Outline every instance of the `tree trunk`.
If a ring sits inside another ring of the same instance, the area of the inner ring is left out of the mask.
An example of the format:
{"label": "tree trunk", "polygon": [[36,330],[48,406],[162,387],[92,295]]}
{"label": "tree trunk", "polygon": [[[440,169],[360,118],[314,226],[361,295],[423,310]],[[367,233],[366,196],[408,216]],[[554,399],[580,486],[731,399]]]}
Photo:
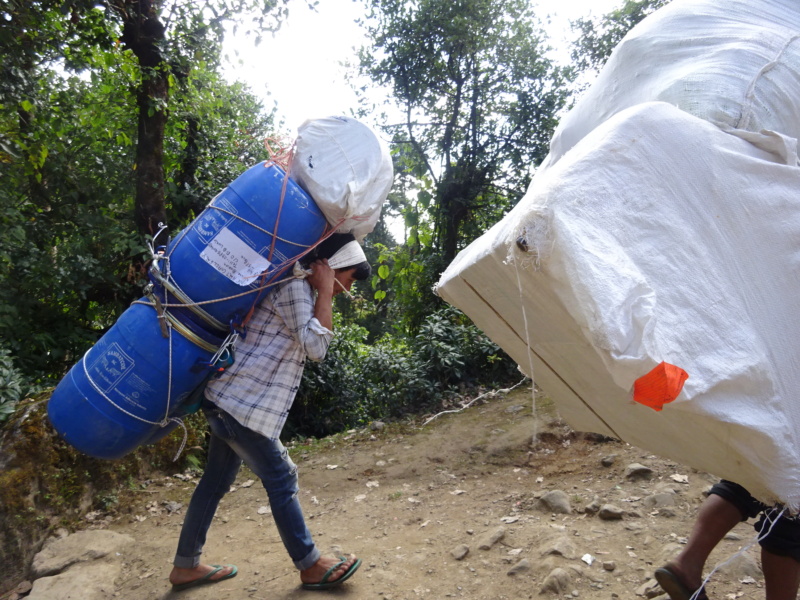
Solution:
{"label": "tree trunk", "polygon": [[450,166],[445,172],[438,189],[437,198],[438,205],[437,232],[439,251],[443,260],[443,265],[449,264],[456,256],[461,225],[467,213],[466,199],[464,195],[465,187],[458,179],[454,172],[455,168]]}
{"label": "tree trunk", "polygon": [[136,186],[135,209],[135,221],[141,233],[152,235],[159,231],[159,223],[166,224],[163,152],[164,133],[167,119],[167,106],[169,95],[169,68],[160,50],[165,40],[165,29],[159,18],[154,0],[125,0],[118,8],[124,21],[122,40],[138,59],[142,75],[142,83],[137,95],[138,117],[138,134],[135,171]]}

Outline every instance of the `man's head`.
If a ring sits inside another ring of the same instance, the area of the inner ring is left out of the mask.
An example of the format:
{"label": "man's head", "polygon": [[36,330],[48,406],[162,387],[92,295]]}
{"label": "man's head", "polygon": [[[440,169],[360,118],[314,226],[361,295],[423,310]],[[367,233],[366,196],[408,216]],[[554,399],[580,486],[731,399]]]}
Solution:
{"label": "man's head", "polygon": [[362,281],[368,279],[371,274],[371,267],[367,261],[362,249],[351,233],[335,233],[324,240],[307,256],[304,262],[308,264],[314,260],[327,259],[329,266],[335,270],[336,278],[342,286],[337,289],[337,293],[343,289],[349,291],[350,287],[354,281]]}

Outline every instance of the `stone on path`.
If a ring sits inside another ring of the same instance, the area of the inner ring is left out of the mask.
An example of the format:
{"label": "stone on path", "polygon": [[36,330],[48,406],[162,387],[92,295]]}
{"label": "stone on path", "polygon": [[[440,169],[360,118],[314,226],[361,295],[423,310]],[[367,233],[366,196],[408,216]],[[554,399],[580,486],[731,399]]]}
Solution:
{"label": "stone on path", "polygon": [[540,593],[548,593],[563,594],[567,592],[571,586],[571,577],[567,571],[561,568],[555,568],[545,579],[540,590]]}
{"label": "stone on path", "polygon": [[540,553],[542,556],[555,555],[562,556],[566,558],[571,559],[576,557],[576,548],[569,538],[562,536],[543,544],[540,548]]}
{"label": "stone on path", "polygon": [[570,514],[572,511],[568,495],[564,491],[558,490],[554,490],[544,494],[539,500],[540,508],[549,512],[561,514]]}
{"label": "stone on path", "polygon": [[650,579],[640,586],[635,592],[637,596],[642,596],[649,599],[651,598],[655,598],[662,595],[664,593],[662,589],[655,579]]}
{"label": "stone on path", "polygon": [[451,550],[451,554],[454,558],[454,559],[459,561],[465,558],[469,552],[469,548],[466,544],[462,544]]}
{"label": "stone on path", "polygon": [[512,576],[530,571],[531,570],[531,566],[530,562],[526,559],[522,559],[507,572],[508,576]]}
{"label": "stone on path", "polygon": [[480,542],[478,546],[480,550],[488,550],[492,548],[497,542],[504,538],[506,532],[504,528],[501,527],[492,532],[486,535]]}
{"label": "stone on path", "polygon": [[662,492],[645,497],[642,502],[645,507],[651,509],[657,509],[675,506],[676,502],[674,493]]}
{"label": "stone on path", "polygon": [[56,575],[43,577],[34,581],[32,589],[26,600],[106,600],[113,597],[115,589],[115,580],[120,576],[122,569],[122,560],[103,560],[92,561],[72,565],[69,569]]}
{"label": "stone on path", "polygon": [[601,504],[600,500],[598,496],[594,496],[591,502],[584,507],[584,512],[590,514],[594,514],[598,512],[601,508]]}
{"label": "stone on path", "polygon": [[128,535],[105,530],[89,530],[75,533],[62,538],[49,540],[44,547],[34,558],[32,566],[32,575],[35,579],[28,600],[106,600],[114,595],[115,581],[120,575],[122,570],[122,555],[127,547],[134,543],[134,539]]}
{"label": "stone on path", "polygon": [[625,472],[625,477],[631,480],[650,479],[654,473],[651,468],[637,463],[632,463],[627,466]]}
{"label": "stone on path", "polygon": [[32,566],[32,577],[37,578],[58,573],[76,563],[91,561],[102,558],[110,554],[118,552],[135,541],[131,536],[106,530],[89,530],[80,532],[58,539],[53,539],[47,542],[43,548],[34,558]]}
{"label": "stone on path", "polygon": [[615,463],[617,456],[617,454],[611,454],[601,459],[601,464],[606,467],[610,467],[611,466]]}
{"label": "stone on path", "polygon": [[32,587],[31,582],[26,580],[17,585],[17,587],[11,592],[7,596],[3,596],[4,600],[19,600],[27,595],[31,591]]}
{"label": "stone on path", "polygon": [[763,579],[763,575],[762,571],[754,557],[749,554],[742,554],[733,558],[726,564],[720,565],[717,574],[723,575],[725,579],[733,581],[740,581],[748,577],[759,580]]}
{"label": "stone on path", "polygon": [[684,546],[676,542],[670,542],[665,545],[659,552],[659,562],[663,564],[668,562],[673,559],[676,555],[680,553]]}
{"label": "stone on path", "polygon": [[623,510],[616,506],[612,504],[604,504],[600,509],[598,513],[599,518],[603,520],[621,520],[624,514]]}

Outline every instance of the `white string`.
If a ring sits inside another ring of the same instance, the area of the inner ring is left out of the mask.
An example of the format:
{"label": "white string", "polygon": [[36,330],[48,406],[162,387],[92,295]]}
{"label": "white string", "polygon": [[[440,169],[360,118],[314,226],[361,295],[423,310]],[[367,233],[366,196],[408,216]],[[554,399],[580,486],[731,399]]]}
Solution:
{"label": "white string", "polygon": [[164,426],[169,422],[168,416],[170,411],[171,395],[172,367],[172,327],[167,320],[169,332],[169,357],[168,374],[169,384],[167,396],[167,404],[165,417],[161,421],[157,422],[150,421],[134,414],[121,407],[102,391],[92,378],[89,373],[86,363],[86,359],[91,349],[85,353],[81,361],[85,375],[91,386],[107,401],[113,406],[130,417],[145,423],[153,425]]}
{"label": "white string", "polygon": [[506,394],[512,391],[527,380],[527,377],[508,389],[492,390],[482,394],[473,399],[467,404],[462,406],[458,409],[454,409],[443,411],[432,416],[422,423],[421,427],[425,426],[443,414],[458,413],[466,409],[479,400],[487,396],[494,397],[500,394]]}
{"label": "white string", "polygon": [[167,395],[166,410],[164,418],[161,423],[162,428],[167,425],[170,412],[172,389],[173,350],[172,338],[173,328],[171,324],[167,321],[168,325],[168,331],[169,335],[168,340],[168,384]]}
{"label": "white string", "polygon": [[164,418],[160,425],[162,428],[167,426],[171,422],[176,422],[183,428],[183,437],[182,442],[172,462],[176,462],[184,449],[188,438],[188,431],[183,422],[180,418],[170,418],[172,389],[173,361],[173,347],[172,338],[173,328],[171,323],[167,320],[169,334],[168,341],[168,384],[166,408]]}
{"label": "white string", "polygon": [[175,422],[180,425],[183,429],[183,437],[182,442],[172,461],[172,462],[176,462],[180,456],[184,449],[188,439],[188,431],[185,425],[181,419],[176,417],[174,417],[169,419],[170,422]]}
{"label": "white string", "polygon": [[314,245],[308,246],[310,245],[303,244],[287,239],[285,239],[232,212],[210,203],[203,212],[209,209],[213,209],[228,215],[268,235],[273,237],[277,240],[282,242],[288,244],[302,248],[310,248]]}
{"label": "white string", "polygon": [[81,361],[85,375],[90,384],[94,389],[100,395],[113,406],[123,413],[139,421],[152,425],[160,425],[160,422],[153,422],[140,417],[126,410],[117,404],[103,392],[90,376],[86,364],[86,357],[88,356],[89,350],[84,355]]}
{"label": "white string", "polygon": [[[198,306],[215,303],[238,298],[251,294],[260,292],[266,290],[275,285],[289,279],[289,277],[262,287],[255,288],[241,293],[226,297],[203,301],[194,301],[183,303],[170,303],[162,302],[161,306],[168,308],[173,307],[185,307]],[[131,304],[143,304],[149,306],[153,306],[153,304],[149,302],[145,302],[140,300],[136,300]]]}
{"label": "white string", "polygon": [[[774,513],[776,509],[772,508],[764,512],[764,523],[762,526],[761,531],[757,533],[755,539],[741,549],[723,562],[718,564],[706,577],[699,588],[693,593],[689,600],[696,600],[714,574],[721,568],[727,565],[740,556],[741,556],[757,543],[759,543],[768,536],[777,522],[784,514],[788,509],[784,507],[774,519],[770,519],[770,515]],[[766,532],[763,531],[769,523],[769,527]]]}
{"label": "white string", "polygon": [[531,380],[531,395],[533,422],[532,443],[536,445],[538,434],[538,423],[536,402],[535,393],[535,385],[533,364],[529,330],[527,317],[520,275],[516,255],[511,260],[513,261],[517,282],[524,328],[525,332],[526,349],[529,366],[529,372]]}
{"label": "white string", "polygon": [[172,383],[172,324],[168,321],[166,321],[169,333],[169,338],[168,387],[166,409],[165,417],[159,422],[150,421],[132,413],[120,406],[104,393],[91,377],[86,364],[86,359],[91,349],[83,355],[81,362],[86,378],[97,393],[101,395],[104,399],[121,412],[134,419],[147,424],[161,427],[165,427],[171,422],[177,422],[183,429],[184,433],[182,442],[178,451],[173,459],[173,463],[177,460],[185,447],[188,437],[188,432],[182,420],[175,417],[169,418],[171,401]]}
{"label": "white string", "polygon": [[[291,278],[290,276],[281,281],[286,281],[290,279],[305,279],[313,273],[312,269],[303,268],[302,264],[298,261],[294,265]],[[334,279],[334,283],[341,287],[342,291],[350,300],[353,296],[336,277]]]}
{"label": "white string", "polygon": [[240,334],[235,330],[227,336],[215,354],[208,362],[209,365],[214,366],[221,358],[226,351],[230,357],[230,348],[235,346]]}
{"label": "white string", "polygon": [[353,299],[353,295],[344,286],[338,279],[334,278],[335,283],[342,289],[342,293],[344,293],[347,298],[351,300]]}

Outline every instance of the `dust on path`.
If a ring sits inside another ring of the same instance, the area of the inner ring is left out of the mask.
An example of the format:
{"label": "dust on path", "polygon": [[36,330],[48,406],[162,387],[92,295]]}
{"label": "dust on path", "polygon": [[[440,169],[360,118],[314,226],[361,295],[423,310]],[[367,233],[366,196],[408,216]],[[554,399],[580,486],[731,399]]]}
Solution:
{"label": "dust on path", "polygon": [[[203,560],[212,564],[238,564],[237,578],[174,594],[166,581],[184,512],[168,513],[166,502],[187,504],[195,482],[175,478],[153,482],[123,516],[110,525],[110,529],[133,536],[138,543],[123,557],[124,570],[113,597],[136,600],[192,598],[199,600],[284,600],[319,597],[390,600],[461,598],[503,600],[538,598],[546,577],[558,567],[569,574],[568,587],[554,597],[593,599],[631,598],[652,576],[652,571],[676,551],[689,532],[698,507],[714,478],[656,457],[621,442],[576,434],[555,417],[547,399],[534,418],[530,391],[518,391],[456,414],[444,415],[423,428],[391,426],[381,431],[361,430],[292,450],[300,472],[302,504],[315,539],[322,552],[354,552],[365,561],[358,573],[342,587],[323,593],[300,590],[299,578],[283,548],[267,507],[266,493],[249,470],[242,469],[233,492],[225,496],[210,531]],[[762,579],[742,584],[737,575],[718,576],[708,589],[712,598],[763,599]],[[573,513],[554,515],[539,508],[538,497],[550,490],[562,490],[569,495]],[[709,565],[733,554],[753,536],[751,527],[743,523],[715,552]],[[625,514],[621,520],[607,521],[582,510],[593,501],[618,505]],[[632,481],[625,477],[625,468],[636,461],[653,469],[652,479]],[[675,502],[671,507],[647,508],[644,498],[673,489]],[[478,549],[480,539],[502,527],[506,536],[488,550]],[[462,544],[470,548],[463,560],[456,560],[451,552]],[[530,568],[512,576],[507,572],[525,558]],[[689,483],[676,483],[670,476],[687,474]],[[541,444],[532,445],[533,430],[540,431]],[[610,467],[600,464],[609,455],[617,455]],[[754,562],[757,550],[749,550],[747,559]],[[591,567],[580,557],[592,555]]]}

